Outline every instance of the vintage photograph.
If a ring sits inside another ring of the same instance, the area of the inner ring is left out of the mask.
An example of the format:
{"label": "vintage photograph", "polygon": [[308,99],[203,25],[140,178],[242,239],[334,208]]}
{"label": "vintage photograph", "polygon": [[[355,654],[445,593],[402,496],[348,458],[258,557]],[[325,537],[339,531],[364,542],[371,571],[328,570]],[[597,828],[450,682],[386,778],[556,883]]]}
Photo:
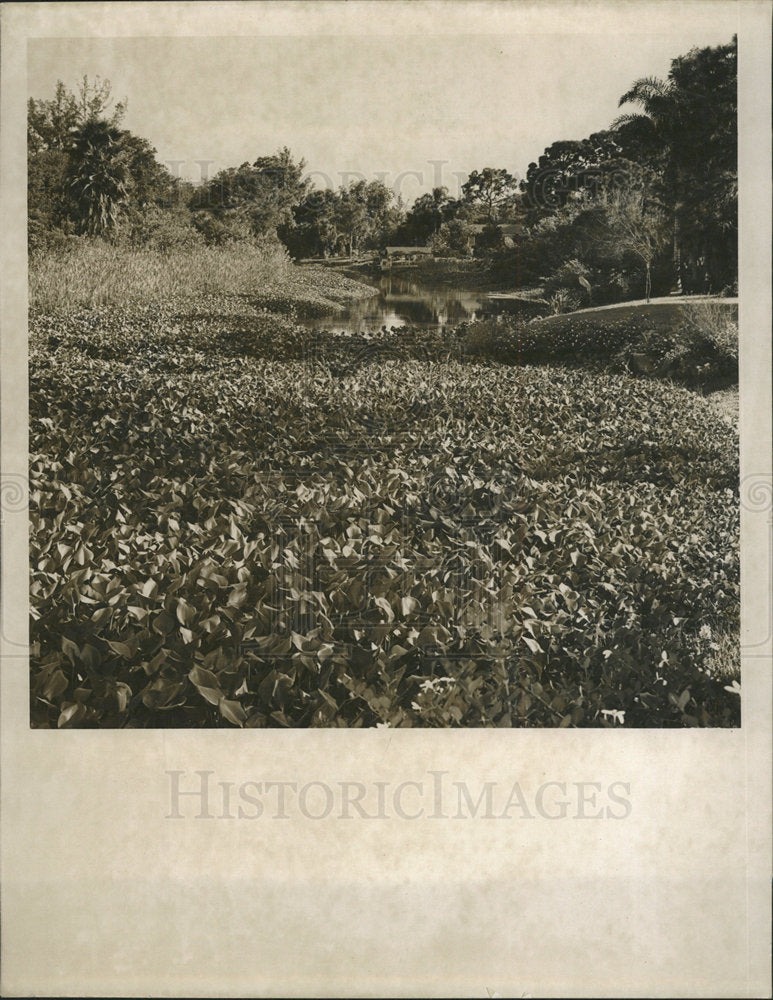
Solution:
{"label": "vintage photograph", "polygon": [[27,52],[29,349],[30,725],[34,729],[283,728],[727,728],[741,725],[738,378],[737,39],[721,17],[711,31],[684,18],[677,33],[528,35],[260,35],[225,37],[30,37]]}

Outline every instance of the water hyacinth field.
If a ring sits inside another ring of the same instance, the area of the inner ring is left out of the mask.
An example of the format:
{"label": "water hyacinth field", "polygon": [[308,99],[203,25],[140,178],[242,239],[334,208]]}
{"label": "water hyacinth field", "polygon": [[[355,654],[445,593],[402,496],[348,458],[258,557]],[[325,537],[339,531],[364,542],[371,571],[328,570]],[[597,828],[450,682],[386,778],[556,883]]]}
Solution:
{"label": "water hyacinth field", "polygon": [[664,380],[635,378],[622,371],[498,360],[480,349],[481,330],[401,331],[352,338],[311,330],[277,302],[214,293],[182,303],[169,298],[152,305],[32,308],[30,340],[32,724],[37,727],[667,727],[739,725],[738,433],[698,393]]}

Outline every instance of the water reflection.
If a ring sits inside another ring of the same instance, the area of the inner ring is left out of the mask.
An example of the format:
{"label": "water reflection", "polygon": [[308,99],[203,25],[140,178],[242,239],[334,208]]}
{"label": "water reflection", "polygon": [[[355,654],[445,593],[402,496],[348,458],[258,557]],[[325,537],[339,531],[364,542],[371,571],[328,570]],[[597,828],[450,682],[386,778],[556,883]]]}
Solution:
{"label": "water reflection", "polygon": [[[486,312],[486,300],[480,293],[456,289],[426,287],[392,275],[384,275],[370,282],[378,289],[379,294],[369,299],[361,300],[349,304],[344,312],[331,317],[319,318],[309,321],[309,325],[319,329],[324,328],[354,333],[408,325],[427,327],[437,327],[457,324],[478,318]],[[358,280],[365,280],[358,275]]]}

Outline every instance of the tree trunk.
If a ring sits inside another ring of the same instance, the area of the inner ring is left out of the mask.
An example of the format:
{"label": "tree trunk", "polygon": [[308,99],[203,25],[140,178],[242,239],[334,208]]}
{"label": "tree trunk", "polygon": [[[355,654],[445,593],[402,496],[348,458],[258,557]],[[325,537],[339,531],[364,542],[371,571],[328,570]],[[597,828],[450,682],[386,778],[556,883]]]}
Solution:
{"label": "tree trunk", "polygon": [[681,241],[680,226],[678,217],[675,213],[674,219],[673,234],[673,259],[675,276],[674,279],[674,285],[671,292],[672,295],[681,295],[683,291],[681,276]]}
{"label": "tree trunk", "polygon": [[646,263],[645,292],[646,303],[650,303],[651,287],[651,265],[648,260]]}

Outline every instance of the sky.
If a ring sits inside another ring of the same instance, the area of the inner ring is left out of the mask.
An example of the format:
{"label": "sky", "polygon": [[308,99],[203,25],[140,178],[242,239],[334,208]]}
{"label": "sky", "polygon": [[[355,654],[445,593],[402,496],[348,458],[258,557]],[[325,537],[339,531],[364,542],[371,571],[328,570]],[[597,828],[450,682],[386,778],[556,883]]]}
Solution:
{"label": "sky", "polygon": [[193,181],[288,146],[296,158],[304,157],[307,171],[317,186],[337,186],[353,178],[381,178],[409,203],[419,194],[443,183],[454,196],[470,171],[488,166],[504,167],[521,178],[547,145],[558,139],[579,139],[608,126],[618,112],[618,99],[638,76],[666,76],[672,59],[694,47],[727,43],[736,27],[725,6],[717,5],[717,18],[690,18],[688,4],[683,15],[663,27],[650,23],[648,32],[605,33],[603,20],[598,31],[577,34],[512,30],[496,33],[290,34],[189,37],[60,37],[28,40],[28,95],[50,99],[58,79],[74,91],[83,75],[111,80],[114,98],[129,98],[124,127],[150,141],[170,170]]}

